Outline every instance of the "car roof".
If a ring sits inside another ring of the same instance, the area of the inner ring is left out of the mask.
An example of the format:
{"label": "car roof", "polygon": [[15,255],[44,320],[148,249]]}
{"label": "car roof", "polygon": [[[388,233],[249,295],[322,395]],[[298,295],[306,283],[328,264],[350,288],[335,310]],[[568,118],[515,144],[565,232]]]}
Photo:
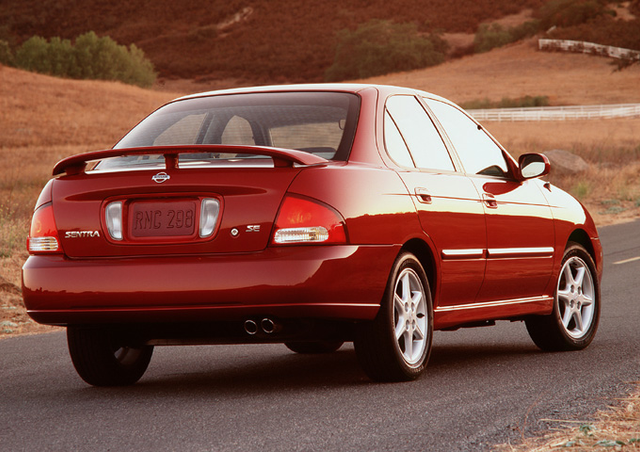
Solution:
{"label": "car roof", "polygon": [[172,102],[212,96],[236,94],[259,93],[300,92],[344,92],[357,93],[369,89],[376,89],[381,95],[386,97],[392,94],[407,94],[418,95],[450,103],[450,101],[437,95],[417,89],[387,85],[348,83],[319,83],[317,84],[298,84],[245,87],[196,93],[175,99]]}

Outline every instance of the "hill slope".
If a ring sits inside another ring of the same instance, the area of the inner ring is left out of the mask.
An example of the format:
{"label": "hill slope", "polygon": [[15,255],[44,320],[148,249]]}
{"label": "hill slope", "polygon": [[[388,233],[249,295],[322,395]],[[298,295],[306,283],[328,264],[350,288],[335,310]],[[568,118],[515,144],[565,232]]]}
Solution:
{"label": "hill slope", "polygon": [[589,105],[639,102],[639,64],[622,71],[616,71],[611,59],[580,54],[541,52],[537,50],[535,39],[496,49],[486,53],[469,56],[447,62],[439,66],[408,72],[370,78],[366,82],[407,86],[435,93],[459,103],[487,99],[497,101],[504,97],[515,98],[526,96],[548,96],[553,105]]}
{"label": "hill slope", "polygon": [[92,29],[100,36],[108,35],[121,44],[134,43],[145,51],[163,78],[232,78],[262,83],[312,81],[321,81],[324,71],[332,64],[336,32],[375,18],[418,23],[420,31],[427,32],[437,29],[447,32],[474,33],[481,22],[494,20],[541,5],[545,0],[349,0],[327,0],[314,2],[302,0],[231,0],[225,1],[193,0],[176,1],[170,0],[117,0],[106,2],[99,0],[85,0],[79,4],[76,0],[3,0],[0,12],[0,39],[12,40],[17,44],[32,36],[73,38]]}

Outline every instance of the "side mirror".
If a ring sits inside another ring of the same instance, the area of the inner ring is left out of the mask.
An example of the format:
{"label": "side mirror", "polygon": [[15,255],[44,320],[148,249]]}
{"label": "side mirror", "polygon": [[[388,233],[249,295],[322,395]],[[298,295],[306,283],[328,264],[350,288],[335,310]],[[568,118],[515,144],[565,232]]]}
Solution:
{"label": "side mirror", "polygon": [[548,159],[544,154],[532,153],[530,154],[524,154],[519,157],[519,168],[522,180],[535,178],[543,176],[550,172],[550,163]]}

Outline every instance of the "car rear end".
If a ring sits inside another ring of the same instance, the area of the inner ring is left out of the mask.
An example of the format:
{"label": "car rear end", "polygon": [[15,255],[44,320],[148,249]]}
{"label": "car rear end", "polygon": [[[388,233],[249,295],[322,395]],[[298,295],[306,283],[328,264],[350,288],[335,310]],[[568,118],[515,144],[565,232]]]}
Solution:
{"label": "car rear end", "polygon": [[375,317],[389,270],[377,264],[382,256],[391,261],[396,251],[388,247],[352,243],[344,214],[322,199],[289,189],[304,172],[345,167],[357,126],[359,99],[355,94],[295,93],[281,101],[268,94],[264,96],[208,96],[171,103],[142,122],[113,149],[71,157],[58,163],[37,204],[28,241],[30,255],[23,269],[23,297],[31,317],[41,323],[64,325],[134,325],[159,341],[179,336],[213,340],[248,340],[238,325],[269,319],[275,325],[295,319],[304,323],[308,319],[350,321]]}

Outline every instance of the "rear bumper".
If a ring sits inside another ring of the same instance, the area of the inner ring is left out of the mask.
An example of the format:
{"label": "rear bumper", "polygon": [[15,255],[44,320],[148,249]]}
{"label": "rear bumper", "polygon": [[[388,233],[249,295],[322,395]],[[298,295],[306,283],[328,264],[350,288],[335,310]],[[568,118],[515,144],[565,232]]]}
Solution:
{"label": "rear bumper", "polygon": [[36,322],[59,325],[105,323],[198,322],[236,320],[258,315],[267,315],[285,318],[373,319],[377,313],[391,267],[399,248],[394,246],[310,246],[270,248],[258,253],[218,256],[162,257],[72,260],[61,256],[30,256],[23,267],[23,297],[29,314]]}

